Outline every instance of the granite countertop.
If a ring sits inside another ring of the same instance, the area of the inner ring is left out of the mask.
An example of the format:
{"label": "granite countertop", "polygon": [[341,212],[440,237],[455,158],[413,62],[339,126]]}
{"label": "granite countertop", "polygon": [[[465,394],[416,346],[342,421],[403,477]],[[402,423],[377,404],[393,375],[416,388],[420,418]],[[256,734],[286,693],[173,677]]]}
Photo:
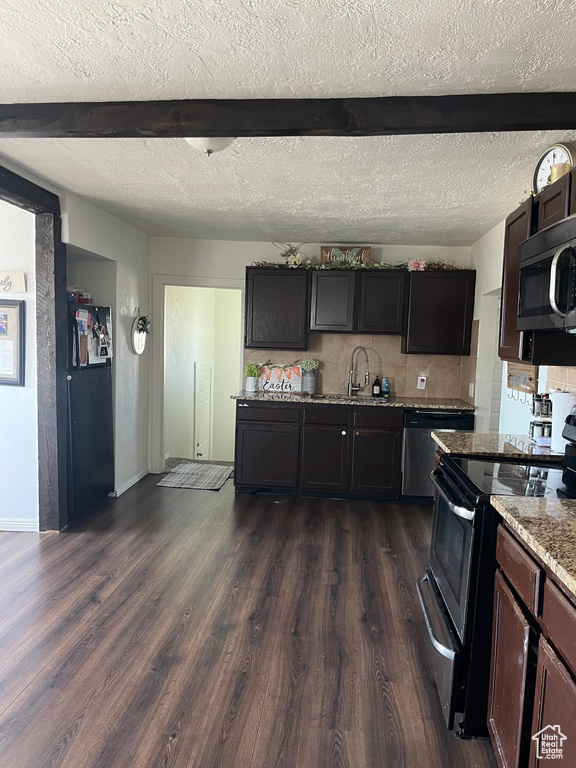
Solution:
{"label": "granite countertop", "polygon": [[294,402],[330,405],[343,405],[414,408],[448,410],[475,411],[475,406],[457,399],[406,397],[390,397],[389,401],[382,398],[374,398],[368,395],[357,395],[350,397],[343,394],[323,394],[309,395],[305,393],[281,393],[251,392],[241,391],[231,396],[231,399],[251,400],[265,402]]}
{"label": "granite countertop", "polygon": [[547,461],[563,461],[564,454],[545,447],[537,446],[527,435],[519,435],[488,433],[478,433],[461,431],[455,432],[434,432],[430,433],[439,447],[446,453],[473,456],[490,456],[522,460],[529,456],[536,456],[541,457]]}
{"label": "granite countertop", "polygon": [[576,596],[576,500],[562,499],[544,499],[525,497],[499,496],[491,496],[491,503],[518,536],[552,571],[574,596]]}

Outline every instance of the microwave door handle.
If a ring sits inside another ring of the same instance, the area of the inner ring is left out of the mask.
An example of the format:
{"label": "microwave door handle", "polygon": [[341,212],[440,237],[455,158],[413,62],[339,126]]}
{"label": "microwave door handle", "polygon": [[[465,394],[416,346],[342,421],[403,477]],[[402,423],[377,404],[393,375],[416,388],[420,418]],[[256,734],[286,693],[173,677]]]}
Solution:
{"label": "microwave door handle", "polygon": [[466,507],[454,504],[448,497],[445,488],[441,486],[436,478],[435,471],[430,473],[431,481],[436,488],[443,496],[451,512],[461,518],[471,521],[475,519],[475,509],[470,510]]}
{"label": "microwave door handle", "polygon": [[557,265],[560,257],[565,249],[563,245],[555,254],[553,258],[550,271],[549,300],[553,312],[560,318],[565,319],[566,315],[560,311],[557,305],[556,300],[557,276]]}

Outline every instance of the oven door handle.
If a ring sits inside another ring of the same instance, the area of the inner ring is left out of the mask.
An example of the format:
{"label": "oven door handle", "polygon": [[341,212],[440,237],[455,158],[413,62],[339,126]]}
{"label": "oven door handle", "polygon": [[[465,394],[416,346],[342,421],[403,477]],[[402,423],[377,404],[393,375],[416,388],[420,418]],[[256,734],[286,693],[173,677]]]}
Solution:
{"label": "oven door handle", "polygon": [[475,509],[470,510],[466,507],[458,505],[451,501],[448,497],[446,489],[438,481],[436,477],[435,471],[430,473],[431,480],[436,489],[442,494],[451,512],[461,518],[471,521],[473,521],[475,517]]}
{"label": "oven door handle", "polygon": [[[426,626],[430,640],[433,646],[441,655],[450,660],[453,661],[455,657],[455,651],[452,649],[446,646],[437,639],[434,634],[430,617],[425,602],[419,592],[418,593],[419,599],[421,604]],[[429,575],[426,573],[419,579],[419,583],[423,584],[425,581],[430,582]]]}

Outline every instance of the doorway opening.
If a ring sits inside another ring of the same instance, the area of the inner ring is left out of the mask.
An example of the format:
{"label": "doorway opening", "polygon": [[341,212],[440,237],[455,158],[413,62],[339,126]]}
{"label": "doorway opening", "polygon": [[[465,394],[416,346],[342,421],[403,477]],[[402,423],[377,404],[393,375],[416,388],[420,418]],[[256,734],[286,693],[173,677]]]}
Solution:
{"label": "doorway opening", "polygon": [[238,388],[242,355],[242,292],[235,289],[165,285],[164,301],[164,409],[163,430],[164,460],[175,458],[206,461],[234,461],[235,402],[229,398]]}

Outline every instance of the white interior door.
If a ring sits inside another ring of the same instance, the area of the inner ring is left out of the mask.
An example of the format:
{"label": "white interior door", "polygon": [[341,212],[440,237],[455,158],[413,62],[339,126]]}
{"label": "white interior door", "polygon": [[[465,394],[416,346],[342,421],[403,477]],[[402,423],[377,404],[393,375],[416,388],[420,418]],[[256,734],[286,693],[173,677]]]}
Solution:
{"label": "white interior door", "polygon": [[195,447],[194,458],[198,460],[209,460],[211,456],[212,404],[212,397],[213,361],[201,361],[195,363],[195,396],[194,441]]}

